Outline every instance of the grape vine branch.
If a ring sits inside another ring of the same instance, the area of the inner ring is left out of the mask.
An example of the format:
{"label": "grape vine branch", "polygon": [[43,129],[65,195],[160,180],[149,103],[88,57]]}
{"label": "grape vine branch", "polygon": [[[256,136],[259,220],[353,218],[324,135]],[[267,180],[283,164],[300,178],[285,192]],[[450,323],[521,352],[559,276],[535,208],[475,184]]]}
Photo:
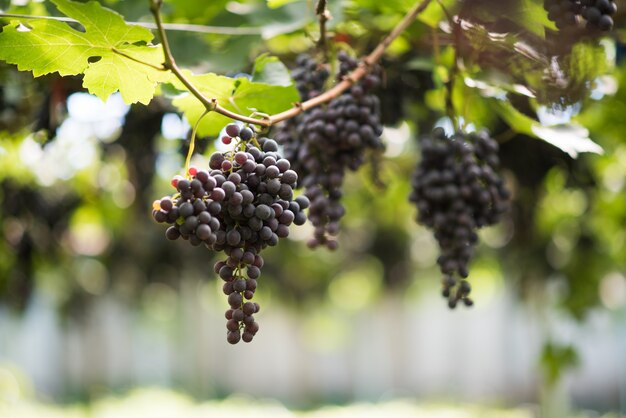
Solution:
{"label": "grape vine branch", "polygon": [[394,28],[376,47],[371,53],[362,59],[358,67],[332,88],[321,94],[309,100],[296,104],[291,108],[285,111],[259,119],[232,112],[221,106],[215,98],[207,98],[185,75],[178,66],[172,54],[160,10],[163,0],[150,0],[150,9],[154,17],[164,54],[164,67],[172,72],[190,92],[203,104],[207,111],[213,111],[233,119],[267,128],[281,121],[292,118],[309,109],[328,102],[337,97],[353,84],[366,75],[370,67],[378,62],[388,47],[415,19],[430,4],[431,0],[424,0],[413,7]]}

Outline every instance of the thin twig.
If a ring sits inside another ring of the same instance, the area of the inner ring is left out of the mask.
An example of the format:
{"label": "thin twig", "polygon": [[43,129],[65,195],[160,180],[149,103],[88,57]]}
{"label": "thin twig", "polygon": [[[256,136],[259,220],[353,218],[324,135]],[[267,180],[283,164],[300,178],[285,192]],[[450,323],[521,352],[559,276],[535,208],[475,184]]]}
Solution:
{"label": "thin twig", "polygon": [[371,53],[362,60],[359,66],[334,87],[318,96],[304,102],[295,104],[291,109],[260,119],[256,119],[229,111],[218,104],[216,99],[207,99],[181,71],[177,66],[171,51],[160,13],[161,0],[150,0],[151,6],[151,11],[154,16],[158,33],[164,53],[165,59],[164,67],[173,72],[176,76],[199,101],[210,111],[215,111],[223,115],[239,121],[255,124],[267,128],[274,124],[284,120],[292,118],[305,111],[334,99],[367,74],[371,66],[377,63],[391,43],[415,20],[416,16],[424,10],[430,4],[431,0],[424,0],[409,11],[390,33],[383,39]]}
{"label": "thin twig", "polygon": [[328,53],[327,42],[326,23],[329,19],[329,12],[327,8],[327,0],[318,0],[316,8],[316,15],[318,16],[320,31],[319,38],[317,42],[317,46],[322,52],[324,56],[325,61],[328,62]]}
{"label": "thin twig", "polygon": [[[445,83],[445,103],[446,113],[452,124],[455,131],[459,131],[461,127],[459,119],[457,116],[455,106],[454,108],[453,96],[455,81],[458,71],[458,54],[457,54],[459,43],[458,34],[460,26],[458,22],[454,20],[454,19],[445,6],[440,0],[436,0],[444,13],[452,30],[454,50],[453,63],[448,75],[448,79]],[[437,42],[437,49],[438,47],[438,37],[436,32],[434,35]]]}
{"label": "thin twig", "polygon": [[201,121],[210,111],[206,110],[204,112],[198,119],[194,125],[192,130],[189,147],[185,162],[185,174],[189,176],[189,168],[191,159],[194,151],[195,145],[195,141],[197,133],[197,130],[199,126]]}
{"label": "thin twig", "polygon": [[[219,34],[224,35],[262,35],[263,28],[251,27],[233,27],[211,26],[191,24],[173,23],[168,24],[163,24],[164,29],[170,31],[181,31],[201,33]],[[41,16],[17,14],[13,14],[0,12],[0,18],[36,19],[43,20],[51,20],[72,23],[81,23],[74,19],[66,17],[46,16]],[[127,24],[157,30],[157,25],[150,22],[126,22]]]}

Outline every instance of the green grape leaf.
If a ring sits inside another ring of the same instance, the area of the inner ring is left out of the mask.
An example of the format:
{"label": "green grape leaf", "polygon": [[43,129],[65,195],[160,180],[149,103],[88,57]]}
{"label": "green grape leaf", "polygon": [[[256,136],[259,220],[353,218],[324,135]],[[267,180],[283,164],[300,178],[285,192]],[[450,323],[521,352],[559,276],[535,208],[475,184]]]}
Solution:
{"label": "green grape leaf", "polygon": [[63,22],[46,20],[23,23],[18,20],[12,20],[0,34],[0,59],[12,64],[16,64],[21,71],[32,71],[35,77],[55,72],[63,76],[84,74],[83,86],[103,100],[116,91],[120,91],[125,103],[139,102],[147,104],[153,97],[157,82],[167,80],[171,74],[151,66],[160,66],[164,60],[162,50],[158,47],[147,45],[154,37],[148,29],[126,24],[120,15],[103,7],[97,2],[79,3],[68,0],[52,0],[60,12],[79,21],[84,28],[85,33],[75,29]]}
{"label": "green grape leaf", "polygon": [[549,342],[547,342],[544,346],[541,354],[540,361],[543,371],[550,384],[554,385],[560,379],[564,372],[577,366],[580,364],[580,358],[575,348],[570,345],[559,345]]}
{"label": "green grape leaf", "polygon": [[272,9],[281,7],[287,4],[292,3],[298,1],[302,1],[300,0],[267,0],[267,3],[268,7]]}
{"label": "green grape leaf", "polygon": [[602,147],[589,138],[589,131],[585,128],[573,122],[548,126],[544,126],[538,121],[520,112],[516,109],[508,102],[497,100],[490,101],[501,118],[506,121],[513,130],[542,140],[558,148],[567,153],[573,158],[577,158],[578,154],[586,152],[600,154],[604,153]]}
{"label": "green grape leaf", "polygon": [[541,38],[545,38],[545,28],[555,29],[554,23],[549,20],[546,12],[540,3],[530,0],[521,1],[518,9],[514,16],[510,16],[514,21],[519,23],[523,27]]}
{"label": "green grape leaf", "polygon": [[570,123],[560,125],[550,126],[532,125],[532,131],[535,136],[549,143],[567,153],[573,158],[577,157],[579,153],[586,152],[600,154],[604,153],[602,147],[589,138],[589,130],[575,123]]}
{"label": "green grape leaf", "polygon": [[[254,82],[244,77],[236,78],[231,78],[214,74],[193,75],[186,73],[187,78],[208,98],[217,100],[218,104],[231,111],[247,116],[255,112],[270,114],[281,112],[291,107],[294,103],[299,101],[299,93],[293,84],[286,86]],[[173,99],[173,104],[184,113],[189,122],[193,125],[204,112],[204,107],[191,93]],[[211,112],[204,117],[199,124],[198,131],[199,135],[217,135],[224,126],[231,121],[229,118],[215,112]],[[179,81],[174,82],[175,87],[180,89],[184,88]]]}
{"label": "green grape leaf", "polygon": [[446,20],[447,22],[447,16],[445,10],[453,16],[455,12],[458,7],[457,0],[442,0],[439,2],[432,2],[428,6],[423,12],[418,15],[417,19],[431,27],[437,28],[440,22]]}
{"label": "green grape leaf", "polygon": [[271,85],[287,87],[293,84],[289,71],[283,63],[276,57],[265,54],[261,54],[255,61],[252,77],[252,81],[256,83],[263,83]]}

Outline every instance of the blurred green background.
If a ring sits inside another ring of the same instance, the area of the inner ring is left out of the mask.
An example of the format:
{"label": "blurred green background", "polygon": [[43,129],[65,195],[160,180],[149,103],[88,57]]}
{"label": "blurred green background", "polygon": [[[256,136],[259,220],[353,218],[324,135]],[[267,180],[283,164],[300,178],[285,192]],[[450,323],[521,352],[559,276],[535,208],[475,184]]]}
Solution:
{"label": "blurred green background", "polygon": [[[104,103],[82,91],[80,79],[49,76],[36,79],[3,63],[0,67],[0,417],[105,417],[286,416],[329,417],[349,416],[482,417],[616,417],[626,413],[626,71],[623,61],[623,9],[612,37],[576,43],[569,51],[555,51],[562,39],[551,35],[540,1],[503,1],[500,10],[490,9],[485,1],[462,2],[444,1],[450,12],[495,32],[514,34],[571,72],[569,83],[556,89],[543,69],[520,59],[518,44],[482,44],[485,34],[467,28],[467,38],[460,42],[446,32],[445,12],[434,2],[411,28],[392,45],[385,60],[385,87],[381,92],[387,149],[383,158],[348,176],[339,251],[307,250],[310,226],[293,228],[288,240],[266,252],[266,264],[257,295],[261,330],[252,344],[231,346],[226,342],[223,313],[227,304],[211,268],[215,258],[208,250],[165,240],[163,228],[150,218],[151,201],[170,192],[169,179],[181,171],[188,146],[189,125],[163,96],[146,106],[127,106],[117,94]],[[502,171],[513,193],[512,209],[500,225],[480,232],[481,243],[470,274],[476,307],[449,311],[440,294],[436,244],[429,231],[414,223],[416,209],[408,203],[411,173],[419,157],[418,137],[437,125],[446,126],[444,96],[455,49],[468,65],[452,85],[454,106],[466,118],[467,128],[488,127],[501,144]],[[167,22],[260,28],[256,36],[171,32],[172,47],[180,63],[195,70],[232,74],[249,71],[255,56],[265,51],[277,55],[289,66],[297,54],[313,48],[317,32],[313,2],[211,1],[171,0],[164,4]],[[331,1],[331,34],[361,55],[371,50],[412,5],[410,1]],[[102,1],[133,21],[149,21],[147,1]],[[43,15],[57,13],[49,2],[4,1],[0,7],[10,12]],[[194,165],[207,165],[207,155],[219,146],[214,138],[201,138]],[[532,132],[532,119],[547,130]]]}

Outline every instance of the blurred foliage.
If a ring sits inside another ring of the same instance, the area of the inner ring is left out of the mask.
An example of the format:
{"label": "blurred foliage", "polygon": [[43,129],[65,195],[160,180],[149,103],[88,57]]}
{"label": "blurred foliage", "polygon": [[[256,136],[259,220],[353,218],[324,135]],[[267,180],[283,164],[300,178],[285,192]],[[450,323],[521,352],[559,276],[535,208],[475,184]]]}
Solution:
{"label": "blurred foliage", "polygon": [[[624,198],[623,88],[624,70],[614,70],[615,42],[556,32],[538,3],[529,0],[505,2],[497,12],[477,1],[432,3],[419,20],[393,44],[385,60],[386,84],[381,93],[384,121],[390,127],[386,134],[390,149],[383,161],[375,158],[383,179],[372,179],[366,170],[350,179],[342,247],[337,253],[310,252],[302,246],[309,229],[294,232],[294,238],[268,255],[266,290],[287,303],[316,303],[333,295],[333,287],[340,288],[371,261],[377,265],[370,292],[406,288],[412,281],[417,267],[435,275],[432,257],[417,262],[410,246],[428,233],[413,223],[414,209],[406,202],[416,146],[409,137],[429,130],[446,108],[445,99],[449,87],[454,108],[467,128],[488,126],[502,143],[501,157],[515,193],[514,210],[502,228],[490,233],[486,243],[498,251],[482,251],[487,258],[501,252],[505,274],[529,298],[549,276],[566,283],[558,303],[578,317],[600,302],[598,290],[605,276],[624,271],[626,204]],[[177,289],[183,270],[197,270],[196,278],[209,276],[210,254],[159,239],[162,231],[148,220],[146,209],[154,198],[168,191],[168,178],[179,171],[188,134],[179,129],[177,138],[164,139],[160,128],[164,115],[175,111],[168,102],[157,98],[148,107],[132,106],[104,138],[92,125],[98,121],[68,110],[67,99],[83,89],[75,79],[50,76],[34,80],[3,65],[0,75],[5,82],[1,90],[1,212],[4,254],[0,267],[0,297],[9,305],[22,310],[36,287],[50,290],[65,313],[89,307],[89,299],[110,291],[131,301],[152,282],[164,282]],[[171,45],[183,63],[231,74],[251,71],[252,58],[264,51],[279,54],[288,65],[297,53],[312,48],[318,31],[311,2],[297,1],[283,5],[254,1],[237,3],[213,2],[210,7],[184,0],[165,2],[165,20],[172,22],[259,28],[259,35],[228,36],[215,34],[175,33]],[[362,55],[372,48],[412,4],[408,1],[380,2],[358,0],[332,4],[331,50],[349,48]],[[149,19],[148,10],[134,2],[106,1],[132,21]],[[89,154],[89,161],[54,171],[55,157]],[[8,10],[36,14],[57,13],[38,2],[26,2]],[[580,152],[605,150],[604,154],[575,160],[553,147],[528,137],[537,136],[575,156]],[[76,131],[67,127],[77,123],[91,128],[81,139],[90,145],[80,151]],[[214,149],[213,137],[199,141],[205,156]],[[590,129],[577,133],[574,122]],[[450,14],[459,15],[457,23],[447,21]],[[554,73],[563,79],[549,81]],[[522,262],[528,269],[515,269]],[[375,186],[382,180],[384,189]]]}
{"label": "blurred foliage", "polygon": [[[237,416],[241,417],[304,418],[382,417],[447,418],[529,418],[536,416],[531,409],[505,409],[474,405],[421,404],[410,400],[397,400],[378,403],[358,403],[342,406],[329,406],[309,411],[290,410],[278,402],[266,399],[256,399],[241,395],[234,395],[224,400],[198,403],[186,396],[175,392],[158,389],[142,389],[134,391],[123,397],[103,398],[89,405],[73,405],[61,407],[21,400],[0,401],[0,412],[12,418],[108,418],[117,417],[192,418],[209,416],[213,418]],[[602,415],[579,413],[570,415],[571,418],[618,418],[613,414]]]}
{"label": "blurred foliage", "polygon": [[[289,240],[268,252],[258,299],[287,304],[311,314],[306,326],[313,327],[332,321],[333,308],[354,315],[390,292],[413,296],[425,287],[438,287],[435,243],[428,231],[414,223],[415,210],[407,201],[411,173],[419,156],[418,136],[438,125],[451,126],[446,117],[446,95],[451,90],[452,104],[466,129],[487,127],[500,142],[503,170],[514,195],[511,212],[501,226],[484,231],[473,275],[477,300],[505,280],[521,298],[540,310],[556,306],[581,320],[592,308],[624,309],[626,295],[621,295],[626,269],[626,68],[616,57],[624,56],[623,29],[602,40],[577,34],[556,34],[538,0],[502,0],[497,8],[483,0],[467,0],[463,2],[442,1],[448,12],[460,16],[460,26],[451,25],[437,1],[393,44],[383,61],[386,81],[380,93],[388,149],[383,158],[374,159],[381,177],[374,180],[371,168],[349,175],[345,203],[347,210],[338,252],[309,251],[304,243],[311,232],[309,227],[294,228]],[[17,312],[24,312],[34,291],[48,295],[66,318],[82,318],[95,298],[110,294],[140,309],[149,309],[152,299],[170,301],[182,284],[214,280],[212,255],[204,249],[164,240],[162,227],[150,221],[151,201],[170,192],[169,179],[181,171],[188,144],[188,128],[175,107],[163,96],[144,106],[123,107],[113,96],[106,105],[88,101],[78,79],[50,75],[37,80],[4,64],[0,66],[0,302]],[[165,2],[165,21],[261,29],[258,35],[231,36],[185,32],[172,33],[172,48],[179,61],[198,72],[251,73],[253,60],[262,53],[276,54],[288,67],[298,53],[313,49],[318,33],[312,2],[299,0],[277,7],[277,3],[174,0]],[[331,53],[347,48],[362,56],[372,49],[413,4],[410,0],[331,2]],[[383,417],[394,408],[411,411],[412,416],[530,416],[526,412],[461,409],[427,409],[406,402],[366,407]],[[20,404],[9,416],[86,416],[85,406],[61,410],[33,404]],[[576,357],[570,351],[549,345],[543,355],[544,368],[553,379]],[[151,404],[143,393],[97,404],[95,416],[118,416],[107,411]],[[147,3],[110,0],[103,2],[131,20],[150,20]],[[187,411],[221,410],[222,404],[195,405],[177,395],[157,393]],[[49,14],[48,3],[25,2],[8,10],[18,13]],[[193,163],[206,164],[206,156],[218,146],[214,137],[204,137]],[[300,416],[360,416],[361,407],[309,412]],[[621,10],[615,22],[623,27],[624,14]],[[280,408],[287,417],[297,414]],[[263,410],[255,400],[255,411]]]}
{"label": "blurred foliage", "polygon": [[579,360],[578,356],[574,347],[570,346],[560,346],[550,343],[545,343],[541,357],[541,364],[546,375],[545,377],[550,385],[553,385],[559,381],[564,371],[578,364]]}

